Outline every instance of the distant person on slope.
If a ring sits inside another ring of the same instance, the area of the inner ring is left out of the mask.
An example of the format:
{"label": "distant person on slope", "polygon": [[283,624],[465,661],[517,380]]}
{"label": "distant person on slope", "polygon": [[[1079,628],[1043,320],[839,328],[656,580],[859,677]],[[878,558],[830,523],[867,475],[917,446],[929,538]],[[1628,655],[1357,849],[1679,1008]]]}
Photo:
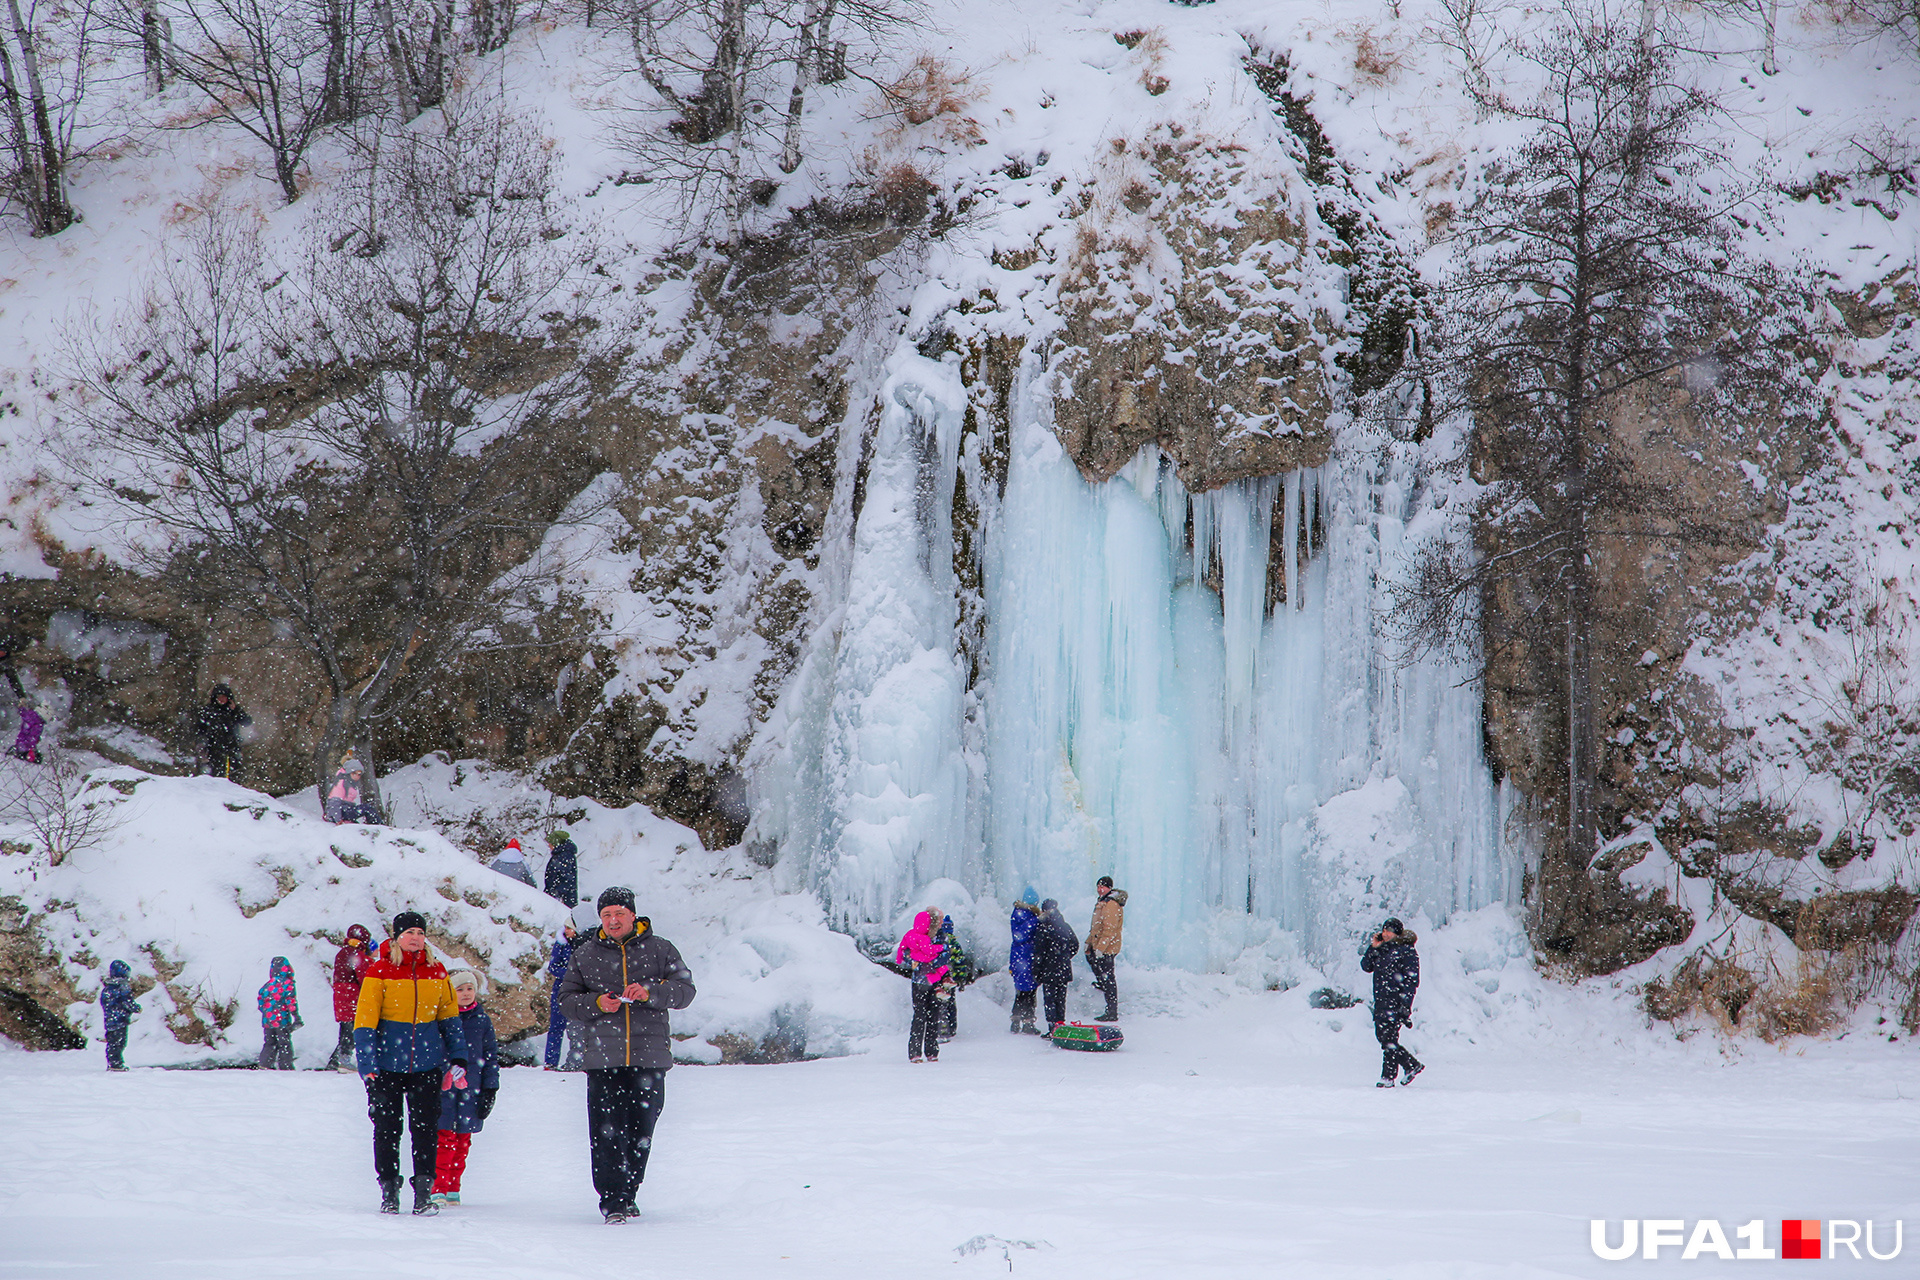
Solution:
{"label": "distant person on slope", "polygon": [[543,1058],[544,1070],[555,1071],[560,1069],[567,1025],[567,1020],[560,1002],[560,983],[569,966],[573,950],[579,934],[570,920],[563,927],[561,936],[552,943],[547,970],[552,979],[549,1007],[549,1020]]}
{"label": "distant person on slope", "polygon": [[372,805],[364,801],[364,768],[353,752],[349,751],[341,759],[327,794],[324,806],[324,816],[327,821],[337,824],[352,823],[369,823],[375,820]]}
{"label": "distant person on slope", "polygon": [[252,723],[251,718],[234,702],[231,687],[221,682],[213,687],[208,702],[197,711],[195,718],[195,730],[201,744],[208,774],[233,779],[240,773],[240,730]]}
{"label": "distant person on slope", "polygon": [[1112,876],[1102,876],[1097,882],[1097,898],[1085,946],[1086,961],[1093,972],[1096,988],[1105,996],[1106,1006],[1104,1013],[1095,1016],[1097,1021],[1112,1022],[1118,1020],[1117,980],[1115,974],[1116,958],[1122,947],[1123,911],[1128,896],[1125,890],[1115,890]]}
{"label": "distant person on slope", "polygon": [[911,983],[912,1009],[908,1049],[910,1063],[934,1062],[938,1060],[939,988],[949,979],[950,967],[945,960],[945,949],[932,935],[942,915],[936,911],[925,909],[916,915],[912,926],[897,945],[894,960]]}
{"label": "distant person on slope", "polygon": [[16,700],[26,698],[27,694],[18,675],[10,641],[0,641],[0,679],[4,679],[11,689],[13,696]]}
{"label": "distant person on slope", "polygon": [[559,830],[549,836],[550,855],[543,874],[543,891],[558,901],[571,912],[578,902],[578,850],[567,831]]}
{"label": "distant person on slope", "polygon": [[131,1017],[142,1009],[131,989],[131,968],[125,960],[113,960],[109,967],[109,974],[99,997],[103,1015],[106,1061],[110,1071],[125,1071],[124,1052],[128,1037]]}
{"label": "distant person on slope", "polygon": [[530,887],[537,887],[530,869],[524,860],[522,849],[517,839],[510,839],[502,852],[489,865],[493,870],[523,883]]}
{"label": "distant person on slope", "polygon": [[333,1010],[338,1029],[337,1043],[327,1063],[328,1069],[351,1069],[354,1052],[353,1029],[362,981],[372,960],[371,932],[363,925],[355,923],[347,930],[343,943],[336,954],[332,978]]}
{"label": "distant person on slope", "polygon": [[1048,1032],[1066,1021],[1066,995],[1072,976],[1072,962],[1079,946],[1078,937],[1061,914],[1056,899],[1047,899],[1041,905],[1039,922],[1034,942],[1035,974],[1042,988]]}
{"label": "distant person on slope", "polygon": [[393,937],[381,946],[362,983],[356,1010],[354,1037],[358,1070],[367,1088],[369,1116],[374,1128],[374,1164],[382,1195],[381,1213],[399,1213],[399,1150],[403,1105],[412,1144],[414,1215],[437,1213],[432,1194],[443,1083],[466,1088],[465,1066],[470,1060],[460,1012],[445,970],[428,949],[425,917],[415,911],[402,911],[393,919]]}
{"label": "distant person on slope", "polygon": [[45,725],[47,708],[23,697],[19,702],[19,727],[15,742],[10,752],[13,757],[37,764],[40,760],[39,745]]}
{"label": "distant person on slope", "polygon": [[294,1070],[291,1036],[293,1031],[304,1025],[298,1009],[295,976],[290,962],[284,955],[272,959],[269,979],[258,991],[257,1001],[263,1026],[263,1044],[258,1061],[259,1069]]}
{"label": "distant person on slope", "polygon": [[951,1041],[957,1034],[957,995],[974,980],[975,968],[971,957],[957,941],[952,917],[943,914],[940,926],[933,939],[942,946],[949,971],[946,981],[936,987],[937,1038],[940,1043]]}
{"label": "distant person on slope", "polygon": [[1039,924],[1039,898],[1033,886],[1029,885],[1012,908],[1010,923],[1012,941],[1009,957],[1009,968],[1015,987],[1010,1026],[1010,1033],[1040,1034],[1035,1022],[1038,983],[1034,973],[1034,936]]}
{"label": "distant person on slope", "polygon": [[664,1102],[664,1076],[672,1065],[669,1010],[688,1007],[696,993],[692,977],[675,946],[652,932],[649,918],[635,916],[632,890],[615,885],[602,891],[598,899],[600,927],[578,940],[560,987],[562,1008],[569,1023],[584,1035],[593,1181],[606,1222],[619,1225],[638,1213],[634,1198],[643,1180],[654,1130]]}
{"label": "distant person on slope", "polygon": [[494,1106],[500,1080],[497,1037],[488,1014],[479,1002],[479,977],[474,971],[464,969],[451,972],[448,979],[459,1007],[463,1034],[472,1055],[464,1087],[454,1086],[451,1071],[443,1079],[432,1200],[442,1206],[459,1205],[462,1178],[470,1150],[472,1135],[479,1132]]}
{"label": "distant person on slope", "polygon": [[1411,1007],[1419,982],[1419,964],[1415,934],[1405,930],[1397,918],[1387,919],[1362,950],[1361,969],[1372,974],[1374,987],[1373,1016],[1377,1039],[1383,1050],[1382,1078],[1376,1083],[1379,1088],[1395,1087],[1397,1073],[1404,1072],[1399,1084],[1409,1084],[1425,1067],[1397,1042],[1401,1028],[1410,1024]]}

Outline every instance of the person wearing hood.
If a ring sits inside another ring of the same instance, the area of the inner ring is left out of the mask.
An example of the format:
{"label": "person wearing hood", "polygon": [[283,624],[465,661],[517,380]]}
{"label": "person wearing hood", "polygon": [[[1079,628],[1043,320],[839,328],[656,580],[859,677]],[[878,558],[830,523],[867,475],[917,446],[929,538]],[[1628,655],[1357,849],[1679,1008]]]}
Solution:
{"label": "person wearing hood", "polygon": [[373,822],[374,817],[371,805],[364,801],[364,766],[350,750],[341,759],[324,802],[324,815],[327,821],[337,824]]}
{"label": "person wearing hood", "polygon": [[269,979],[258,991],[257,1001],[263,1026],[263,1045],[258,1061],[259,1069],[294,1070],[294,1062],[291,1041],[292,1032],[304,1025],[298,1009],[295,976],[290,960],[279,955],[271,961]]}
{"label": "person wearing hood", "polygon": [[461,1181],[470,1151],[472,1136],[481,1130],[494,1105],[500,1081],[497,1037],[489,1016],[479,1002],[480,978],[474,970],[460,969],[447,975],[459,1008],[463,1033],[472,1056],[464,1086],[456,1087],[449,1078],[443,1081],[432,1200],[441,1207],[459,1205]]}
{"label": "person wearing hood", "polygon": [[560,1003],[560,981],[566,974],[579,933],[570,920],[563,925],[562,934],[552,943],[547,971],[551,977],[548,1027],[543,1056],[544,1070],[557,1072],[561,1067],[567,1020]]}
{"label": "person wearing hood", "polygon": [[1373,975],[1373,1015],[1376,1037],[1383,1051],[1382,1077],[1376,1087],[1394,1088],[1397,1074],[1404,1073],[1397,1083],[1406,1085],[1425,1068],[1397,1040],[1402,1027],[1410,1025],[1411,1006],[1419,983],[1419,962],[1416,949],[1417,935],[1405,929],[1399,919],[1389,917],[1361,950],[1361,969]]}
{"label": "person wearing hood", "polygon": [[1015,987],[1010,1026],[1010,1033],[1040,1034],[1035,1022],[1038,984],[1034,974],[1034,937],[1039,921],[1039,899],[1035,887],[1028,885],[1012,908],[1010,923],[1012,941],[1009,957],[1009,968]]}
{"label": "person wearing hood", "polygon": [[946,949],[932,936],[943,913],[924,909],[916,915],[912,926],[897,945],[894,960],[911,983],[912,1009],[908,1050],[910,1063],[938,1061],[939,990],[950,976],[950,967],[945,958]]}
{"label": "person wearing hood", "polygon": [[40,761],[39,746],[46,722],[47,707],[23,697],[18,703],[19,725],[15,742],[9,753],[14,757],[34,764]]}
{"label": "person wearing hood", "polygon": [[1039,920],[1034,939],[1034,961],[1035,975],[1042,989],[1048,1031],[1066,1021],[1065,1007],[1067,990],[1072,978],[1072,962],[1079,946],[1078,937],[1061,914],[1056,899],[1047,899],[1041,905]]}
{"label": "person wearing hood", "polygon": [[615,1226],[638,1214],[634,1199],[644,1178],[653,1133],[664,1104],[664,1077],[673,1064],[669,1010],[686,1008],[697,994],[692,977],[674,944],[654,934],[649,918],[636,916],[632,890],[611,885],[598,898],[600,926],[578,939],[560,986],[560,1003],[568,1022],[584,1043],[593,1181],[606,1222]]}
{"label": "person wearing hood", "polygon": [[530,869],[526,862],[518,838],[509,840],[501,854],[489,865],[493,870],[523,883],[530,887],[537,887]]}
{"label": "person wearing hood", "polygon": [[13,645],[7,641],[0,641],[0,677],[10,686],[13,697],[17,700],[26,698],[27,694],[18,674],[13,653]]}
{"label": "person wearing hood", "polygon": [[209,775],[234,779],[241,770],[240,748],[240,730],[252,723],[251,718],[233,701],[233,693],[229,685],[222,683],[214,686],[205,705],[199,708],[195,716],[195,731],[201,743]]}
{"label": "person wearing hood", "polygon": [[469,1049],[464,1036],[461,1013],[444,968],[427,946],[425,916],[411,910],[398,913],[392,924],[393,938],[381,944],[361,983],[353,1029],[358,1070],[367,1088],[369,1117],[373,1124],[375,1173],[382,1193],[381,1213],[399,1213],[399,1147],[403,1109],[412,1143],[414,1215],[426,1215],[439,1211],[431,1199],[437,1152],[437,1132],[443,1084],[465,1089]]}
{"label": "person wearing hood", "polygon": [[336,954],[332,977],[333,1011],[338,1028],[337,1042],[327,1064],[329,1069],[351,1069],[354,1052],[353,1030],[361,984],[372,957],[371,932],[363,925],[355,923],[347,930],[343,943]]}
{"label": "person wearing hood", "polygon": [[134,997],[131,985],[131,968],[125,960],[113,960],[109,967],[109,974],[99,997],[103,1015],[106,1061],[110,1071],[125,1071],[124,1052],[128,1037],[131,1017],[143,1008]]}
{"label": "person wearing hood", "polygon": [[1093,972],[1095,985],[1106,999],[1105,1011],[1095,1017],[1097,1021],[1112,1022],[1118,1020],[1118,1001],[1115,963],[1122,944],[1123,910],[1128,896],[1125,890],[1115,890],[1112,876],[1102,876],[1097,882],[1097,898],[1085,945],[1085,958]]}
{"label": "person wearing hood", "polygon": [[572,911],[578,901],[578,850],[567,831],[559,830],[549,836],[550,855],[543,874],[543,891]]}

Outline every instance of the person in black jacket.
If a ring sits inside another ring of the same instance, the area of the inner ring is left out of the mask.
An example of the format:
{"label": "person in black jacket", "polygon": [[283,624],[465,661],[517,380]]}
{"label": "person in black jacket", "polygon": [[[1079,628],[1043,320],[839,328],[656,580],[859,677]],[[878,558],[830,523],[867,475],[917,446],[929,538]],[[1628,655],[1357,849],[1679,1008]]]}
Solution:
{"label": "person in black jacket", "polygon": [[549,835],[550,855],[543,874],[543,891],[558,901],[570,911],[575,907],[578,897],[578,850],[567,831],[561,830]]}
{"label": "person in black jacket", "polygon": [[1043,992],[1044,1009],[1049,1031],[1066,1021],[1065,1005],[1067,989],[1072,979],[1072,963],[1079,947],[1079,939],[1061,913],[1056,900],[1047,898],[1041,905],[1040,919],[1034,934],[1034,972]]}
{"label": "person in black jacket", "polygon": [[1401,1028],[1410,1024],[1411,1007],[1419,982],[1419,960],[1415,947],[1417,936],[1404,928],[1399,919],[1388,918],[1362,951],[1361,969],[1373,975],[1374,990],[1373,1013],[1376,1035],[1383,1052],[1382,1078],[1376,1087],[1393,1088],[1401,1071],[1405,1073],[1399,1084],[1409,1084],[1425,1067],[1397,1042]]}
{"label": "person in black jacket", "polygon": [[232,779],[241,771],[239,729],[252,723],[251,718],[234,702],[231,687],[223,683],[213,687],[207,704],[198,709],[195,718],[195,731],[200,740],[207,763],[207,774]]}
{"label": "person in black jacket", "polygon": [[14,660],[11,643],[0,639],[0,679],[4,679],[11,689],[14,700],[25,699],[27,695],[18,674]]}

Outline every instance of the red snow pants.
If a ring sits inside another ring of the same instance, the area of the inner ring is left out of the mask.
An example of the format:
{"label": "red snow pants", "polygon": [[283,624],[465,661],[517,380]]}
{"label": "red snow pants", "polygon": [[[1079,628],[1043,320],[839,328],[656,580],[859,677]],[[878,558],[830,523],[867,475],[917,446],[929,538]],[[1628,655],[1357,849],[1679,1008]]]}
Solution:
{"label": "red snow pants", "polygon": [[437,1135],[436,1174],[432,1187],[434,1193],[458,1193],[470,1150],[472,1135],[448,1130],[439,1130]]}

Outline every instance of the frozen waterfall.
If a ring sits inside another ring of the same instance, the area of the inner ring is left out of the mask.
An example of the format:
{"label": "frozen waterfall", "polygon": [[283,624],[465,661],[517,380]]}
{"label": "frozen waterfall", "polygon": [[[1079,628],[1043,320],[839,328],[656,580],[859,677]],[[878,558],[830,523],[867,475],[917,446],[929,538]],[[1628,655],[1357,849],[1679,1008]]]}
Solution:
{"label": "frozen waterfall", "polygon": [[1411,471],[1339,448],[1326,466],[1190,495],[1151,446],[1108,484],[1087,484],[1057,442],[1029,367],[1015,389],[1005,489],[980,518],[986,633],[976,686],[957,647],[959,577],[954,570],[953,493],[962,470],[965,395],[956,364],[903,354],[892,362],[852,543],[841,624],[821,640],[783,708],[781,750],[755,773],[757,838],[777,843],[783,864],[822,893],[836,921],[855,932],[883,932],[938,879],[1005,903],[1028,883],[1072,906],[1088,899],[1101,873],[1129,889],[1128,954],[1200,968],[1253,923],[1294,931],[1308,955],[1326,958],[1386,911],[1432,919],[1518,897],[1518,860],[1501,848],[1496,790],[1483,758],[1479,694],[1439,663],[1400,667],[1381,652],[1374,626],[1414,492]]}

